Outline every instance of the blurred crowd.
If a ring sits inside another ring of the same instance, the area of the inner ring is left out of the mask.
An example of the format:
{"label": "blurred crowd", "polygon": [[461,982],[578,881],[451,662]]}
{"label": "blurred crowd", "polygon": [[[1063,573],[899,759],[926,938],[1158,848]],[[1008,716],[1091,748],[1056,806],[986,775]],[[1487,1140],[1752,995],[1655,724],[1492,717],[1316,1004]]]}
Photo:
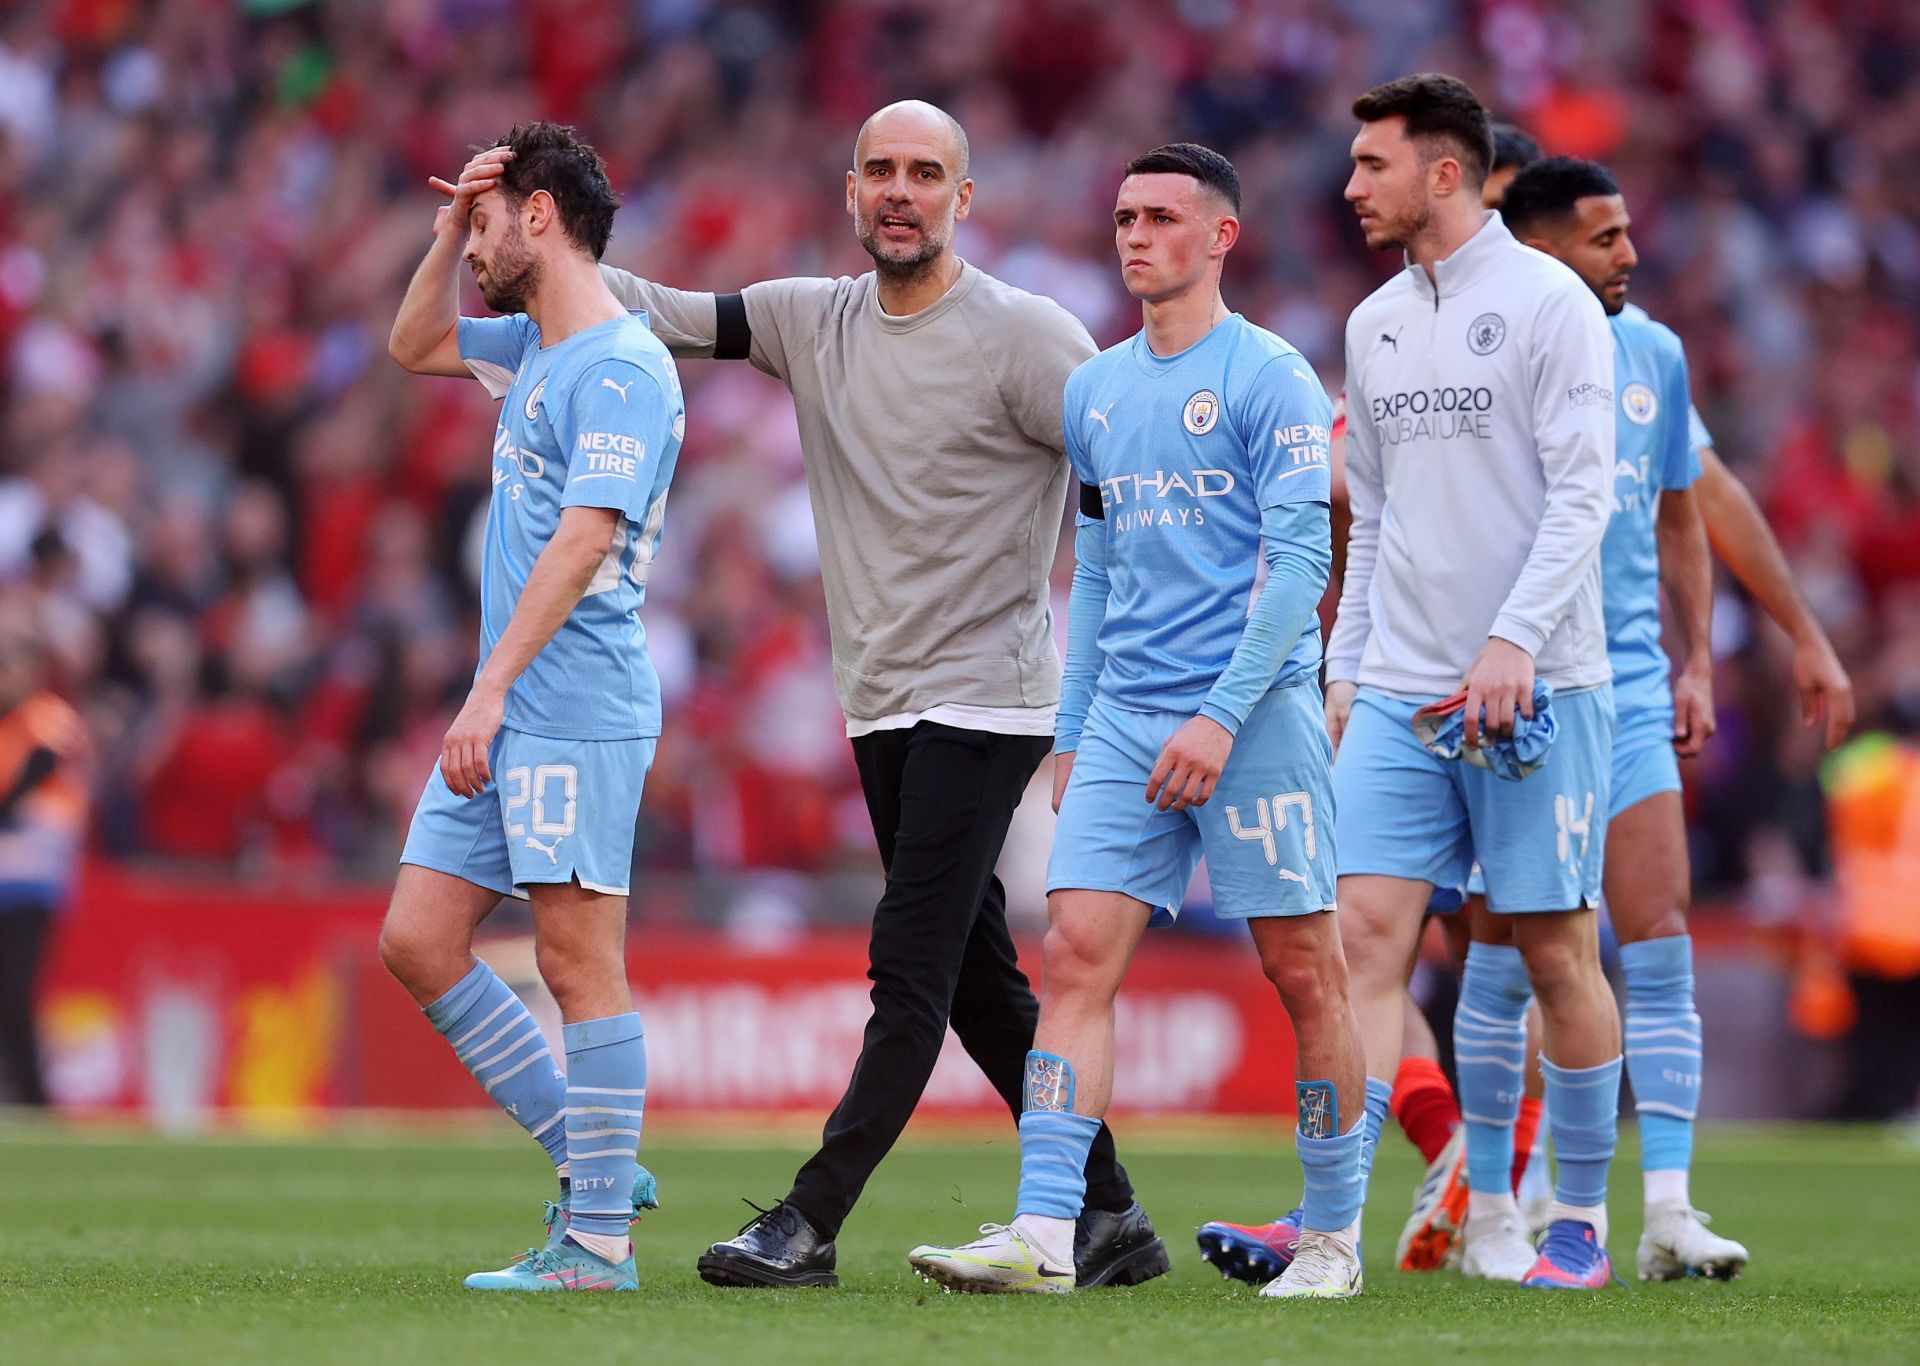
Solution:
{"label": "blurred crowd", "polygon": [[[1368,255],[1341,200],[1354,94],[1408,69],[1454,71],[1548,148],[1608,161],[1625,188],[1643,261],[1633,295],[1688,342],[1697,399],[1721,452],[1761,498],[1858,687],[1865,726],[1910,730],[1920,719],[1920,14],[1911,0],[974,0],[817,0],[16,0],[0,9],[0,580],[46,641],[54,686],[82,712],[94,739],[95,846],[109,854],[383,877],[474,663],[477,552],[494,409],[479,384],[405,376],[384,354],[385,335],[437,203],[425,184],[521,118],[569,120],[602,150],[625,199],[607,259],[675,285],[726,289],[765,277],[862,271],[840,189],[858,123],[886,100],[921,95],[952,109],[971,134],[976,191],[961,254],[1004,279],[1059,299],[1105,344],[1138,325],[1111,261],[1110,198],[1128,156],[1174,138],[1207,142],[1234,157],[1248,190],[1243,241],[1229,261],[1229,303],[1298,344],[1338,390],[1345,314],[1397,262]],[[788,396],[746,366],[687,363],[688,429],[645,619],[670,718],[644,804],[642,857],[651,868],[822,870],[872,861],[830,678],[811,519]],[[1797,723],[1782,638],[1726,586],[1716,608],[1721,734],[1689,777],[1699,876],[1765,914],[1827,871],[1818,735]]]}

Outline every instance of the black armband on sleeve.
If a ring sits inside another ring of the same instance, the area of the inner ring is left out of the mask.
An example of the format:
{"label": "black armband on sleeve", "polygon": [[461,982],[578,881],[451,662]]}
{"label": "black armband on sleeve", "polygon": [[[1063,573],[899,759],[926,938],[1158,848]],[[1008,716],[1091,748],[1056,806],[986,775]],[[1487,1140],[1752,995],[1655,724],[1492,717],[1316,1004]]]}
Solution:
{"label": "black armband on sleeve", "polygon": [[1080,490],[1080,512],[1091,519],[1104,520],[1104,509],[1099,487],[1082,482],[1079,486]]}
{"label": "black armband on sleeve", "polygon": [[739,293],[715,295],[716,313],[714,359],[746,359],[750,356],[751,332],[743,295]]}

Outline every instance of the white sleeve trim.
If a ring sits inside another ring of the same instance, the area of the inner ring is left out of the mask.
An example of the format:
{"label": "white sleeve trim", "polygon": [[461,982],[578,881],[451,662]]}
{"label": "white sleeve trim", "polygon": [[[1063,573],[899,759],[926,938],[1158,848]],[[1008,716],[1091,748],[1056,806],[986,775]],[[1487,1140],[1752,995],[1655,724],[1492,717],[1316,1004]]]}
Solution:
{"label": "white sleeve trim", "polygon": [[504,398],[515,378],[515,371],[487,360],[463,357],[463,361],[476,379],[486,388],[493,399],[500,400]]}

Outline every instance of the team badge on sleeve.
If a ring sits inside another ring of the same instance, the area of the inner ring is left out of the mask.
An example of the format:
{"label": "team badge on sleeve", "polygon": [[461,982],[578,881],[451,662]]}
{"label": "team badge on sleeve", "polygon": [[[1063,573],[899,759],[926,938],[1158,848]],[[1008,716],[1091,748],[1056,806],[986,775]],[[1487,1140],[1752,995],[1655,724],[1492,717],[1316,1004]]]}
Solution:
{"label": "team badge on sleeve", "polygon": [[1197,436],[1205,435],[1216,425],[1220,414],[1220,404],[1217,395],[1211,389],[1204,389],[1195,393],[1187,400],[1182,413],[1182,424],[1188,432]]}

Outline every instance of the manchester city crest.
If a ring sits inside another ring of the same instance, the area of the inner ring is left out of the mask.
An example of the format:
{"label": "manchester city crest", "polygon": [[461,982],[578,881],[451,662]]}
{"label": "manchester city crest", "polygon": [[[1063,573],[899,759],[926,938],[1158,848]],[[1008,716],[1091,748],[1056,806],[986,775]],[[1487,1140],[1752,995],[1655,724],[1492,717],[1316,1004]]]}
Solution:
{"label": "manchester city crest", "polygon": [[1475,354],[1485,356],[1498,349],[1505,336],[1505,326],[1503,318],[1497,313],[1487,312],[1476,317],[1470,325],[1467,336],[1468,345]]}
{"label": "manchester city crest", "polygon": [[1217,395],[1211,390],[1203,389],[1190,397],[1185,404],[1182,415],[1183,425],[1188,432],[1197,436],[1205,435],[1216,425],[1220,414],[1220,405]]}
{"label": "manchester city crest", "polygon": [[1647,425],[1653,421],[1658,411],[1658,402],[1655,393],[1648,385],[1637,381],[1628,384],[1621,390],[1621,402],[1623,413],[1629,420],[1638,425]]}

